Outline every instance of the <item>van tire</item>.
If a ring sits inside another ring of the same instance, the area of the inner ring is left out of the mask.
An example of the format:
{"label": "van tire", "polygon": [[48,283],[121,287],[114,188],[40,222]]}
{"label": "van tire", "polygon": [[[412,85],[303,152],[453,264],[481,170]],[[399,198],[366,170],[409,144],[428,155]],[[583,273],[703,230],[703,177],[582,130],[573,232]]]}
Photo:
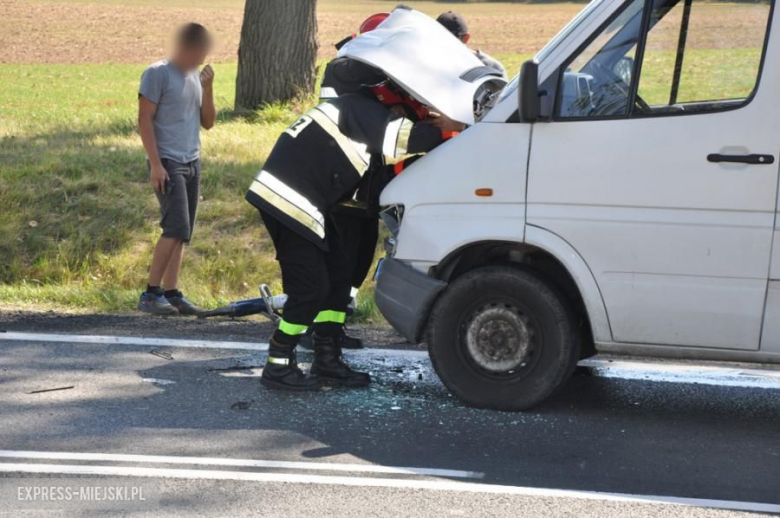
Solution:
{"label": "van tire", "polygon": [[579,359],[581,343],[570,304],[560,290],[541,273],[508,266],[489,266],[476,269],[459,277],[450,284],[438,299],[432,311],[427,330],[427,339],[430,357],[435,370],[449,391],[467,405],[480,408],[515,411],[527,410],[550,397],[568,381]]}

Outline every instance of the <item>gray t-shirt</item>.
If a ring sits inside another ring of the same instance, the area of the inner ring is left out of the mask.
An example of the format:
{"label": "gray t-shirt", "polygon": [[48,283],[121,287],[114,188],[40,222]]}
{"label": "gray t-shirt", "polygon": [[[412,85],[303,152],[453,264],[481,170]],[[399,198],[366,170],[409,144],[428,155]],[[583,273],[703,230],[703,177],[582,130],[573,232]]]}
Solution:
{"label": "gray t-shirt", "polygon": [[200,154],[200,111],[202,100],[202,90],[198,70],[184,74],[168,60],[162,60],[151,65],[143,73],[138,93],[158,106],[154,119],[154,127],[158,150],[160,157],[183,163],[188,163],[198,159]]}

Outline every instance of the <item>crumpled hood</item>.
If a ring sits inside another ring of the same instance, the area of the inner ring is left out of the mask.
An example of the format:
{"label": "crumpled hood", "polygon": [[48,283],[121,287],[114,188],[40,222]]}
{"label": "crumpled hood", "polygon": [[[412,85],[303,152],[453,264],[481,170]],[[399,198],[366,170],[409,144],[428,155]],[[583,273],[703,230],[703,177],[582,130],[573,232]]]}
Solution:
{"label": "crumpled hood", "polygon": [[482,85],[490,80],[500,88],[506,83],[499,75],[482,75],[479,69],[485,69],[484,65],[467,46],[461,42],[435,20],[418,11],[399,7],[373,31],[362,34],[345,45],[338,53],[339,57],[346,56],[366,63],[380,69],[397,84],[420,101],[455,120],[470,125],[475,124],[474,105],[475,95]]}

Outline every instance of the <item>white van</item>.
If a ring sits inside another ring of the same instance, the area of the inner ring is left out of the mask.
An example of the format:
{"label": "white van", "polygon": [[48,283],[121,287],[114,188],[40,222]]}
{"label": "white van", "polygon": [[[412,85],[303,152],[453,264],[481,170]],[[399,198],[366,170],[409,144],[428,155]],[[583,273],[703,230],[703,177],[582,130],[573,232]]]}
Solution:
{"label": "white van", "polygon": [[565,383],[580,358],[598,351],[697,359],[780,362],[780,225],[777,221],[780,136],[780,37],[769,30],[780,22],[772,0],[722,3],[693,0],[595,0],[543,49],[501,93],[492,109],[478,122],[416,163],[390,184],[382,194],[383,216],[392,233],[378,278],[376,301],[387,320],[411,342],[427,342],[436,371],[452,393],[470,405],[499,409],[524,410],[546,399]]}

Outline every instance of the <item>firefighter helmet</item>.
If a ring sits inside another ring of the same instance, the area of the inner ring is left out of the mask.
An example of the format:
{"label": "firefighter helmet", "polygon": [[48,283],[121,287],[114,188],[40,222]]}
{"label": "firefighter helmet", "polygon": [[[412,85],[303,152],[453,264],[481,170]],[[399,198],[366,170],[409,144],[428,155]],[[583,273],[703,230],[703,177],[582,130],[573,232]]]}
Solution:
{"label": "firefighter helmet", "polygon": [[346,44],[361,34],[372,31],[388,17],[390,13],[378,13],[373,15],[372,15],[363,21],[357,33],[352,34],[335,44],[336,49],[339,50]]}
{"label": "firefighter helmet", "polygon": [[429,116],[429,111],[427,107],[409,95],[391,81],[388,80],[372,86],[370,88],[377,100],[383,104],[389,106],[393,106],[398,105],[402,106],[407,116],[417,121],[422,120]]}
{"label": "firefighter helmet", "polygon": [[369,32],[373,30],[387,18],[389,17],[389,13],[378,13],[368,17],[360,26],[358,34]]}

